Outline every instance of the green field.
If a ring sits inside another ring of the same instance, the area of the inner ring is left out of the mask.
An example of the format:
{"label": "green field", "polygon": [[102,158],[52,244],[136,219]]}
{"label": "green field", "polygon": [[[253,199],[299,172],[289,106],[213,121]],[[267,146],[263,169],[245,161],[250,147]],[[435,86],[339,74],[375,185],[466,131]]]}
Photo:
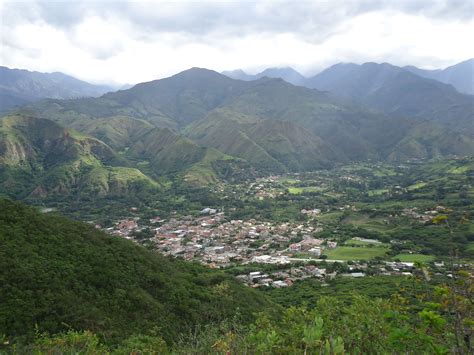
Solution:
{"label": "green field", "polygon": [[388,248],[384,247],[364,248],[366,247],[338,247],[334,249],[328,250],[323,254],[328,255],[328,259],[333,260],[367,260],[372,259],[379,256],[384,256],[388,250]]}
{"label": "green field", "polygon": [[387,246],[387,244],[383,243],[373,243],[359,240],[355,239],[350,239],[345,242],[345,245],[349,245],[364,246],[372,245],[375,247],[380,247]]}
{"label": "green field", "polygon": [[448,172],[452,174],[462,174],[467,172],[471,169],[473,169],[473,167],[468,165],[463,165],[465,166],[456,167],[449,170]]}
{"label": "green field", "polygon": [[300,180],[292,178],[281,178],[279,181],[284,184],[291,185],[292,185],[296,184],[300,182]]}
{"label": "green field", "polygon": [[319,221],[325,223],[329,223],[338,221],[343,215],[343,212],[341,211],[333,211],[335,212],[324,213],[318,216],[317,219]]}
{"label": "green field", "polygon": [[299,194],[311,192],[315,192],[322,191],[322,189],[318,187],[314,186],[310,186],[306,187],[290,187],[288,188],[288,192],[291,194]]}
{"label": "green field", "polygon": [[405,253],[403,254],[399,254],[395,256],[394,255],[394,259],[398,259],[403,262],[429,262],[435,259],[435,257],[430,255],[418,254],[411,254]]}
{"label": "green field", "polygon": [[413,191],[424,187],[428,184],[424,182],[420,182],[415,184],[414,184],[407,187],[407,188],[409,191]]}
{"label": "green field", "polygon": [[349,224],[366,229],[366,230],[375,232],[380,233],[384,233],[391,230],[395,229],[396,225],[392,224],[390,225],[385,223],[384,220],[385,218],[380,216],[372,218],[367,214],[361,213],[351,213],[349,216],[345,217],[342,221],[343,224]]}

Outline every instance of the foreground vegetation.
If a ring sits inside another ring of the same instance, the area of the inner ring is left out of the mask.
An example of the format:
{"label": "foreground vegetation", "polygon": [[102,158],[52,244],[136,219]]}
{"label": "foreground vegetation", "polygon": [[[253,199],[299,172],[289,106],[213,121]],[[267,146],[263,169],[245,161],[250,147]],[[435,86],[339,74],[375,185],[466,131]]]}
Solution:
{"label": "foreground vegetation", "polygon": [[[130,242],[107,236],[89,226],[57,216],[45,215],[23,205],[3,200],[0,209],[0,241],[5,247],[0,250],[0,277],[2,281],[0,312],[1,351],[8,353],[83,353],[87,354],[106,353],[120,354],[141,353],[277,353],[321,353],[325,354],[408,352],[427,353],[467,353],[472,350],[471,330],[473,322],[473,309],[470,299],[473,289],[472,279],[467,271],[453,270],[453,280],[427,280],[421,268],[418,278],[403,279],[366,278],[359,288],[365,292],[346,294],[352,286],[340,280],[326,287],[314,287],[302,281],[293,291],[257,292],[237,283],[230,276],[198,266],[164,258]],[[374,298],[367,290],[378,290],[381,285],[385,291]]]}
{"label": "foreground vegetation", "polygon": [[128,241],[109,236],[85,224],[74,222],[59,216],[45,215],[18,203],[0,200],[0,284],[0,332],[9,338],[29,340],[39,331],[54,334],[73,329],[86,329],[97,333],[104,342],[113,343],[134,334],[149,334],[155,332],[168,342],[172,342],[177,336],[195,325],[217,322],[232,317],[243,323],[253,320],[253,313],[269,307],[271,303],[252,289],[242,287],[235,279],[222,273],[199,265],[166,258]]}

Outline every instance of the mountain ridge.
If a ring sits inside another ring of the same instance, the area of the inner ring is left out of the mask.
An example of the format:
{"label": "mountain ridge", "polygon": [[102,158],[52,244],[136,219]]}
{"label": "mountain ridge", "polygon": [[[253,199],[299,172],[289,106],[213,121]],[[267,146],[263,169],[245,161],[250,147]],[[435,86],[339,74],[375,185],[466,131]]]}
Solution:
{"label": "mountain ridge", "polygon": [[389,115],[411,117],[419,119],[427,119],[471,136],[474,135],[472,123],[474,118],[474,97],[458,93],[453,86],[431,79],[423,78],[404,69],[387,63],[365,63],[361,65],[347,64],[336,64],[310,79],[311,87],[332,92],[337,95],[349,97],[380,110]]}
{"label": "mountain ridge", "polygon": [[99,96],[113,89],[107,86],[91,84],[60,72],[44,73],[22,69],[11,69],[4,66],[0,66],[0,112],[4,112],[16,106],[46,98],[57,98],[62,99],[75,98],[89,96]]}
{"label": "mountain ridge", "polygon": [[448,84],[450,84],[454,87],[461,93],[474,95],[474,58],[472,58],[456,64],[455,64],[444,69],[427,70],[418,68],[414,66],[405,66],[404,69],[421,76],[439,81]]}

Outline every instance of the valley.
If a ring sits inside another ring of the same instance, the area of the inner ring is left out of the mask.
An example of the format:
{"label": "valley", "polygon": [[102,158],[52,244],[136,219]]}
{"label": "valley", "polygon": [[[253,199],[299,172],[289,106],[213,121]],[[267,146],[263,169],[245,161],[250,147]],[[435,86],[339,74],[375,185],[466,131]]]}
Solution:
{"label": "valley", "polygon": [[0,355],[304,355],[411,354],[474,355],[474,93],[474,0],[396,0],[214,1],[3,0],[0,9]]}
{"label": "valley", "polygon": [[[474,162],[471,158],[437,161],[416,161],[399,164],[377,163],[358,163],[315,172],[267,176],[236,183],[219,183],[200,190],[200,198],[191,203],[178,196],[171,197],[176,205],[155,203],[129,206],[129,210],[101,225],[99,219],[90,222],[112,235],[133,240],[162,254],[200,263],[212,268],[220,268],[255,287],[286,287],[298,280],[313,278],[324,282],[340,275],[359,277],[378,275],[410,276],[415,263],[424,263],[438,273],[447,274],[454,257],[458,262],[472,260],[472,210]],[[252,270],[250,274],[238,274],[238,270]]]}
{"label": "valley", "polygon": [[[0,243],[0,277],[2,281],[0,311],[0,351],[27,353],[76,352],[87,343],[91,353],[130,354],[139,351],[180,354],[218,352],[253,353],[305,353],[307,348],[330,349],[325,353],[385,353],[415,349],[440,353],[471,346],[457,343],[456,337],[468,335],[474,252],[474,154],[472,96],[461,94],[451,87],[387,64],[368,64],[331,67],[313,79],[314,88],[293,72],[288,80],[262,76],[238,81],[211,70],[195,68],[98,97],[33,100],[23,106],[10,108],[0,119]],[[380,341],[375,342],[365,337],[367,325]],[[416,88],[417,97],[410,94],[407,89]]]}

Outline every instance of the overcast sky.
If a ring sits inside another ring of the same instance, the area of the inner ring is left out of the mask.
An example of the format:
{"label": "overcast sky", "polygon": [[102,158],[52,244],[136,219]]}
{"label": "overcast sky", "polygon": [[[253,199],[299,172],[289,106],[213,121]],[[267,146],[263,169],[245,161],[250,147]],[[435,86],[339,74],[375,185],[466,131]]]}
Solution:
{"label": "overcast sky", "polygon": [[242,68],[251,74],[268,67],[291,66],[306,75],[313,74],[330,65],[340,62],[388,62],[398,65],[412,64],[424,68],[446,67],[474,56],[474,0],[393,0],[259,1],[153,1],[135,2],[103,1],[0,1],[0,65],[45,72],[60,71],[94,83],[135,83],[168,76],[194,66],[203,67],[219,71]]}

